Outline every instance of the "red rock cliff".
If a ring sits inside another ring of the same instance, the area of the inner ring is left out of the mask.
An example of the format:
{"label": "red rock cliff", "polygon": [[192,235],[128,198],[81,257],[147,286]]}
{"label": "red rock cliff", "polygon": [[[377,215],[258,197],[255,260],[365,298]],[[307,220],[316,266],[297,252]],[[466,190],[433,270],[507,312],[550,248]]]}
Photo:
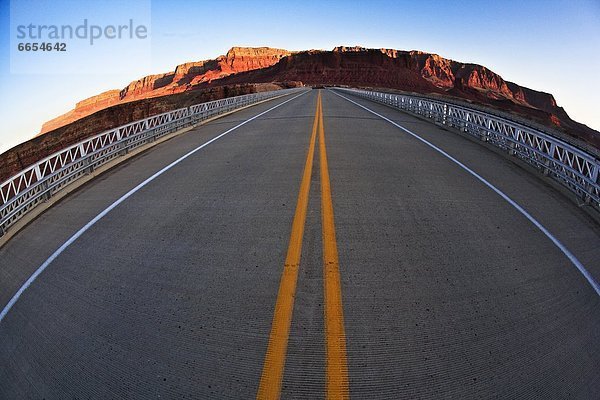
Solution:
{"label": "red rock cliff", "polygon": [[255,48],[233,47],[226,54],[215,59],[181,64],[173,72],[148,76],[131,83],[117,94],[113,90],[79,103],[74,110],[45,124],[41,132],[46,132],[112,105],[136,100],[162,96],[220,85],[298,81],[308,84],[343,85],[392,89],[419,93],[448,95],[515,113],[550,127],[559,129],[593,143],[600,142],[597,132],[572,120],[562,108],[558,107],[552,95],[526,88],[504,80],[501,76],[481,65],[457,62],[437,55],[418,51],[407,51],[391,49],[369,49],[358,46],[351,47],[339,46],[330,51],[313,50],[296,52],[265,47]]}
{"label": "red rock cliff", "polygon": [[282,58],[293,53],[286,50],[263,47],[255,48],[233,47],[225,55],[212,60],[185,63],[177,66],[174,71],[166,73],[147,76],[132,82],[121,90],[112,90],[79,102],[74,109],[56,118],[45,123],[42,127],[40,134],[53,130],[98,111],[119,103],[173,94],[195,89],[199,85],[223,78],[229,75],[261,68],[265,68],[275,64]]}

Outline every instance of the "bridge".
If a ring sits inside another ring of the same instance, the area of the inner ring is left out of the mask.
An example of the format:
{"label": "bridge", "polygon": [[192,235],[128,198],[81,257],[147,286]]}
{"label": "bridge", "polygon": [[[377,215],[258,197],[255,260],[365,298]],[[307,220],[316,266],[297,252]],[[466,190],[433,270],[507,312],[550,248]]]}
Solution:
{"label": "bridge", "polygon": [[[229,113],[196,125],[191,110],[158,121],[152,131],[185,118],[186,129],[158,140],[144,138],[145,151],[123,151],[121,132],[114,133],[115,147],[104,141],[92,150],[75,145],[47,175],[38,164],[20,178],[29,191],[25,199],[15,179],[2,196],[23,199],[5,209],[0,264],[0,397],[8,399],[119,398],[357,398],[380,399],[499,398],[588,399],[600,397],[600,225],[598,215],[598,160],[564,142],[529,133],[526,128],[446,104],[377,93],[328,88],[290,91],[245,102],[242,108],[221,104]],[[103,173],[93,174],[90,165],[101,157],[112,159]],[[152,127],[146,120],[142,128],[127,128],[137,134]],[[78,189],[50,190],[63,182]],[[115,164],[112,154],[125,159]]]}

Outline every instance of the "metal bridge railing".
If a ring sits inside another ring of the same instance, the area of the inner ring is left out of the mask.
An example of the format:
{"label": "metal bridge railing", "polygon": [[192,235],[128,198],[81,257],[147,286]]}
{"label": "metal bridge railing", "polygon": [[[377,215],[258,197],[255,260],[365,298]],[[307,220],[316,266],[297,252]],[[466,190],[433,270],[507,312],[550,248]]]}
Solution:
{"label": "metal bridge railing", "polygon": [[264,92],[232,97],[190,106],[150,117],[109,130],[72,145],[37,162],[0,184],[0,237],[4,235],[8,228],[39,204],[45,201],[71,183],[110,161],[126,154],[133,149],[156,140],[160,137],[211,117],[267,99],[284,95],[301,89],[286,89],[276,91]]}
{"label": "metal bridge railing", "polygon": [[408,95],[384,93],[357,89],[337,88],[340,90],[377,102],[389,105],[399,109],[423,116],[443,125],[454,128],[490,143],[502,149],[537,168],[546,175],[551,177],[573,192],[587,203],[600,211],[600,184],[599,179],[600,161],[591,154],[564,141],[532,128],[510,120],[466,107],[440,101]]}

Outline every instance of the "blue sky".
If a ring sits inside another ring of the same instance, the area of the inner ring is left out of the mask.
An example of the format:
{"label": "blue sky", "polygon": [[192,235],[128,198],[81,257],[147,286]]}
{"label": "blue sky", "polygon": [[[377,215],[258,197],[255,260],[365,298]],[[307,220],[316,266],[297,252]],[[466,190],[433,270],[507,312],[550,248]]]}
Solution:
{"label": "blue sky", "polygon": [[[534,89],[550,92],[574,119],[600,131],[600,0],[544,1],[434,1],[426,2],[404,1],[261,1],[168,1],[150,0],[131,2],[125,12],[116,9],[114,0],[91,1],[55,0],[45,8],[14,0],[13,8],[31,7],[32,22],[41,24],[78,23],[85,17],[104,24],[119,23],[127,17],[149,19],[150,37],[144,42],[122,42],[120,51],[108,51],[106,47],[94,47],[94,52],[71,64],[72,52],[62,62],[76,69],[78,73],[56,73],[57,65],[40,54],[30,55],[32,63],[11,73],[11,34],[10,1],[0,0],[0,116],[3,122],[0,134],[0,153],[38,133],[42,123],[71,109],[77,101],[110,89],[121,88],[131,81],[148,74],[165,72],[184,62],[212,58],[224,53],[232,46],[265,46],[286,48],[290,50],[331,49],[337,45],[357,45],[432,52],[459,61],[482,64],[509,80]],[[36,21],[46,15],[46,20]]]}

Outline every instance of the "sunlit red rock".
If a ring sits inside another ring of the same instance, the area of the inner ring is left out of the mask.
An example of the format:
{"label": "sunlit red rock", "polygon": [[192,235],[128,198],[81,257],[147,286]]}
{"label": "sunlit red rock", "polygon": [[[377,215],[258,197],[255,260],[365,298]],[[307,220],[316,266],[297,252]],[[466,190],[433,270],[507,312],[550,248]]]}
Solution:
{"label": "sunlit red rock", "polygon": [[217,80],[230,75],[255,69],[265,68],[277,63],[280,59],[293,53],[286,50],[263,47],[255,48],[233,47],[224,55],[212,60],[185,63],[177,66],[173,72],[151,75],[132,82],[121,90],[112,90],[90,98],[78,103],[74,109],[62,115],[43,124],[40,134],[53,130],[100,110],[119,103],[179,93],[196,89],[199,85]]}
{"label": "sunlit red rock", "polygon": [[51,131],[111,106],[144,99],[161,98],[158,102],[164,103],[165,96],[219,86],[223,87],[255,83],[289,82],[294,81],[310,85],[342,85],[396,90],[424,94],[448,96],[505,111],[568,134],[600,147],[600,135],[595,131],[571,119],[562,107],[558,107],[552,94],[532,90],[504,80],[501,76],[481,65],[457,62],[437,55],[419,51],[407,51],[391,49],[370,49],[358,46],[338,46],[331,51],[313,50],[295,52],[265,47],[255,48],[233,47],[224,55],[211,60],[190,62],[179,65],[172,72],[147,76],[132,82],[120,91],[116,90],[106,92],[78,103],[73,110],[44,124],[42,133]]}

